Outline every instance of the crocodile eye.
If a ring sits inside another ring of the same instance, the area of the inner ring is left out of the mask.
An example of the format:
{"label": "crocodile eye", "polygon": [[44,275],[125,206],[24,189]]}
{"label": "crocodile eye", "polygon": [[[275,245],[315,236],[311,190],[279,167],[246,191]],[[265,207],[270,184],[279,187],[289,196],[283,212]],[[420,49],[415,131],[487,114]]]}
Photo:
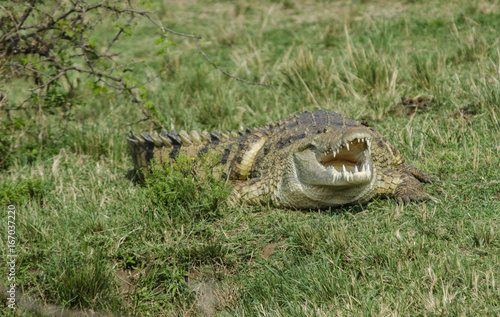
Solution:
{"label": "crocodile eye", "polygon": [[308,143],[304,145],[303,145],[298,148],[298,151],[303,151],[308,149],[312,150],[310,149],[315,149],[316,147],[317,146],[313,143]]}

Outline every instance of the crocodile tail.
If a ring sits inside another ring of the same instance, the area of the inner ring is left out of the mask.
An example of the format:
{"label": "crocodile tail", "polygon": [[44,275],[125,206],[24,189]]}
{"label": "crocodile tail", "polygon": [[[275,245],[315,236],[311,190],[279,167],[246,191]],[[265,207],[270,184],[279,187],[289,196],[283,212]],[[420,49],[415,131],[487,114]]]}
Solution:
{"label": "crocodile tail", "polygon": [[127,140],[130,151],[132,155],[134,166],[139,182],[144,182],[144,177],[149,171],[152,159],[161,164],[164,164],[172,161],[181,153],[190,157],[196,157],[202,152],[205,147],[212,147],[241,135],[239,134],[214,131],[210,133],[205,130],[200,133],[193,131],[189,134],[182,129],[179,133],[173,129],[169,132],[163,130],[160,134],[153,132],[140,135],[132,133],[128,136]]}
{"label": "crocodile tail", "polygon": [[163,156],[162,153],[172,150],[177,141],[174,141],[165,133],[158,134],[154,132],[150,133],[147,133],[143,135],[139,135],[131,133],[127,139],[128,144],[132,157],[136,174],[140,182],[144,182],[144,173],[148,172],[151,161],[154,158],[162,160]]}

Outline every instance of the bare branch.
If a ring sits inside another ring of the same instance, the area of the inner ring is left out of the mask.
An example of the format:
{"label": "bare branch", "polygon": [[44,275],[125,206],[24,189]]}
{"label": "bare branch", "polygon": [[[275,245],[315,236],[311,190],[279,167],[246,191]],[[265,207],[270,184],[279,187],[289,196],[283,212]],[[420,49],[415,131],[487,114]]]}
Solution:
{"label": "bare branch", "polygon": [[199,52],[205,57],[205,59],[213,65],[213,67],[217,69],[226,75],[234,79],[245,83],[249,85],[258,85],[270,87],[274,87],[271,85],[263,83],[249,82],[243,79],[230,74],[215,64],[202,50],[196,39],[193,38],[193,40],[198,48]]}
{"label": "bare branch", "polygon": [[[19,110],[28,112],[38,108],[38,111],[70,104],[60,100],[61,96],[60,83],[66,82],[67,91],[63,91],[64,98],[73,98],[74,73],[85,74],[96,89],[101,85],[116,91],[116,96],[126,96],[139,107],[144,117],[137,122],[149,120],[158,124],[151,112],[145,105],[139,88],[157,79],[166,71],[175,72],[168,56],[161,68],[145,78],[128,78],[125,73],[127,69],[144,61],[120,61],[120,54],[111,52],[116,43],[122,40],[134,21],[142,19],[153,25],[164,36],[170,34],[190,39],[202,57],[216,69],[230,78],[249,85],[272,87],[272,85],[262,82],[252,82],[236,76],[221,68],[205,53],[200,44],[200,36],[183,33],[164,27],[161,22],[153,17],[151,12],[135,9],[129,1],[115,6],[112,0],[103,0],[90,4],[85,0],[58,0],[53,3],[24,0],[0,3],[0,9],[7,14],[0,17],[0,88],[6,81],[22,76],[30,80],[25,90],[32,93],[38,91],[38,95],[32,94],[29,100],[32,104],[26,106],[25,102],[17,106],[8,104],[4,93],[0,103],[0,111],[14,111]],[[106,13],[111,13],[120,18],[126,18],[124,26],[119,26],[116,33],[103,46],[96,45],[88,40],[93,37],[94,27],[103,21],[102,16]],[[40,100],[51,95],[56,96],[57,105],[42,105]]]}
{"label": "bare branch", "polygon": [[216,63],[210,59],[206,53],[202,49],[197,40],[202,38],[199,36],[188,34],[180,33],[164,27],[159,23],[152,19],[148,13],[138,13],[145,16],[146,16],[149,20],[163,31],[184,37],[191,38],[197,47],[199,52],[212,66],[220,71],[227,76],[236,80],[244,83],[250,85],[257,85],[269,87],[273,87],[272,85],[264,83],[250,82],[238,77],[231,74],[226,71],[220,67],[216,65]]}
{"label": "bare branch", "polygon": [[[116,35],[110,42],[104,53],[106,54],[113,45],[118,39],[123,32],[124,28],[120,28]],[[127,21],[126,26],[129,26],[130,24],[135,18],[133,15],[128,22]]]}

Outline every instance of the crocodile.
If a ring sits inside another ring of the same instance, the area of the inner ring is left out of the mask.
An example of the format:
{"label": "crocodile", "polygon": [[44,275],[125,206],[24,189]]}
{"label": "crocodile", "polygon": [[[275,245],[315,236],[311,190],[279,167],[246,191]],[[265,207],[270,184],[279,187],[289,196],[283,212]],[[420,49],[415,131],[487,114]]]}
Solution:
{"label": "crocodile", "polygon": [[407,163],[398,150],[376,130],[369,125],[335,112],[319,111],[308,111],[290,116],[284,120],[261,127],[233,132],[203,131],[200,135],[196,130],[189,134],[183,130],[178,133],[173,129],[168,133],[164,130],[159,134],[154,132],[141,135],[131,133],[128,140],[139,182],[143,181],[153,160],[162,164],[172,164],[181,154],[196,160],[208,152],[219,157],[217,176],[230,180],[233,186],[226,203],[231,206],[243,203],[256,204],[271,204],[277,207],[304,209],[323,209],[345,205],[365,203],[375,197],[393,197],[399,204],[431,198],[424,190],[422,183],[432,183],[431,178],[415,167]]}

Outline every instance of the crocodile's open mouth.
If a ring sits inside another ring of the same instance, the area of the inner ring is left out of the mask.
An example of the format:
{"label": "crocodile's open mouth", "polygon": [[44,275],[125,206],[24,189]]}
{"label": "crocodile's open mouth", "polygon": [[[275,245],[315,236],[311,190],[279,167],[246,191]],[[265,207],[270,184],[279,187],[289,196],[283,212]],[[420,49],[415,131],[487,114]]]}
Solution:
{"label": "crocodile's open mouth", "polygon": [[360,175],[369,176],[371,173],[371,163],[368,159],[370,154],[371,142],[369,138],[363,137],[358,138],[354,138],[345,142],[345,143],[333,149],[329,149],[318,155],[318,162],[326,169],[336,173],[338,177],[347,180],[349,180],[357,175],[362,176]]}
{"label": "crocodile's open mouth", "polygon": [[[371,139],[369,136],[356,134],[346,139],[341,143],[321,151],[317,155],[317,160],[324,172],[323,173],[330,181],[327,183],[332,186],[349,186],[367,183],[372,179],[372,174],[373,170],[371,156]],[[322,176],[320,179],[324,179]]]}
{"label": "crocodile's open mouth", "polygon": [[[353,131],[344,134],[338,142],[330,143],[329,138],[325,137],[321,140],[316,140],[310,143],[312,145],[294,154],[295,169],[298,179],[306,184],[316,186],[325,186],[346,187],[359,186],[368,184],[372,181],[375,174],[372,161],[371,152],[371,136],[367,133]],[[316,144],[326,144],[320,147]]]}

